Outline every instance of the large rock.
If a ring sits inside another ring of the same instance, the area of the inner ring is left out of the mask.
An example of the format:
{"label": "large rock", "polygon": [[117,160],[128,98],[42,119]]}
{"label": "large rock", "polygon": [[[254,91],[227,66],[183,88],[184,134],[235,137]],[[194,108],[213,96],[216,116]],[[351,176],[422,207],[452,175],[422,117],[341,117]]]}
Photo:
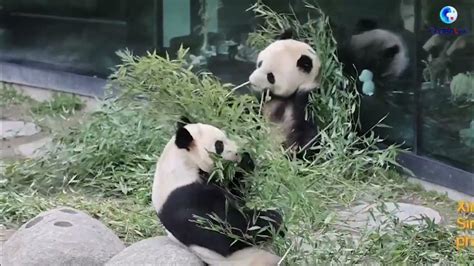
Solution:
{"label": "large rock", "polygon": [[203,265],[202,261],[192,253],[183,247],[177,244],[165,236],[161,236],[143,240],[130,246],[115,256],[106,264],[107,266],[124,265],[184,265],[188,266],[199,265]]}
{"label": "large rock", "polygon": [[124,249],[125,247],[121,240],[109,229],[99,221],[82,212],[68,208],[60,208],[42,213],[37,216],[25,224],[5,243],[4,250],[4,260],[1,266],[40,265],[102,265],[115,255]]}
{"label": "large rock", "polygon": [[436,211],[427,207],[405,203],[398,203],[386,202],[382,211],[378,209],[376,204],[361,204],[356,206],[349,210],[340,212],[339,217],[341,222],[353,229],[359,229],[365,227],[371,228],[384,227],[388,218],[392,215],[397,218],[403,223],[413,225],[419,225],[425,222],[424,221],[423,216],[437,223],[441,223],[441,215]]}
{"label": "large rock", "polygon": [[16,121],[0,120],[1,136],[3,138],[10,138],[26,136],[30,136],[40,132],[40,128],[35,124],[30,122]]}
{"label": "large rock", "polygon": [[11,229],[7,229],[4,225],[0,224],[0,265],[3,265],[3,251],[4,243],[12,236],[15,231],[16,230]]}

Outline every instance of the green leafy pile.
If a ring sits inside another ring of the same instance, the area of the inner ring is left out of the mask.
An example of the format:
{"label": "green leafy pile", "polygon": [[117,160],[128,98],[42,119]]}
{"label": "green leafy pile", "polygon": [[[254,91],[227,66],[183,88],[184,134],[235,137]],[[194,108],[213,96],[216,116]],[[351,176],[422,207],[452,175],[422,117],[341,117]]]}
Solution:
{"label": "green leafy pile", "polygon": [[54,136],[55,144],[46,156],[36,159],[16,162],[6,167],[5,172],[7,179],[4,185],[8,187],[29,187],[43,193],[52,193],[78,187],[85,189],[93,193],[99,193],[105,196],[116,196],[132,194],[145,198],[150,194],[149,183],[153,171],[152,166],[156,162],[157,156],[168,140],[171,130],[161,119],[148,116],[146,108],[138,107],[133,104],[120,104],[108,103],[103,106],[101,111],[94,113],[87,122],[79,125],[66,134],[62,133]]}

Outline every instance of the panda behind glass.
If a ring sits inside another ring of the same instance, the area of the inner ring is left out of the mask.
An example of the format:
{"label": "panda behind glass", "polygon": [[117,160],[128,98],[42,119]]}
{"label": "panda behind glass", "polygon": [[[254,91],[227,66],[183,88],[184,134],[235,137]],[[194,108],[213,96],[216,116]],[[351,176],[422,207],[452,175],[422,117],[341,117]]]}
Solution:
{"label": "panda behind glass", "polygon": [[353,34],[346,38],[341,38],[338,42],[338,59],[344,66],[344,73],[355,78],[359,74],[365,69],[370,70],[374,75],[375,81],[389,81],[400,77],[408,67],[409,58],[406,44],[398,34],[386,29],[379,28],[375,21],[367,19],[360,19],[356,25]]}
{"label": "panda behind glass", "polygon": [[[195,222],[197,216],[210,219],[209,215],[217,215],[219,219],[228,223],[234,235],[249,239],[243,236],[252,236],[255,245],[267,243],[276,232],[283,234],[280,230],[282,222],[282,217],[278,212],[271,210],[258,210],[246,208],[242,192],[244,175],[253,171],[254,165],[248,153],[239,154],[237,145],[221,130],[213,126],[205,124],[188,124],[178,123],[178,128],[175,135],[165,147],[158,161],[154,178],[152,193],[152,202],[160,220],[171,239],[187,247],[203,261],[211,265],[259,265],[266,266],[277,265],[280,258],[272,253],[243,241],[237,241],[233,238],[216,231],[205,229]],[[215,181],[207,180],[214,165],[210,153],[219,154],[224,160],[239,161],[240,169],[231,180],[230,184],[225,187]],[[262,230],[248,230],[257,226]]]}
{"label": "panda behind glass", "polygon": [[281,35],[279,39],[269,45],[257,55],[257,66],[249,78],[250,85],[253,90],[260,93],[264,92],[268,92],[270,99],[265,102],[263,111],[265,116],[275,123],[283,136],[284,148],[299,149],[309,147],[316,141],[318,130],[315,119],[308,117],[306,111],[309,101],[309,96],[312,91],[319,86],[319,75],[321,63],[317,53],[307,44],[303,42],[291,39],[291,31],[286,31]]}

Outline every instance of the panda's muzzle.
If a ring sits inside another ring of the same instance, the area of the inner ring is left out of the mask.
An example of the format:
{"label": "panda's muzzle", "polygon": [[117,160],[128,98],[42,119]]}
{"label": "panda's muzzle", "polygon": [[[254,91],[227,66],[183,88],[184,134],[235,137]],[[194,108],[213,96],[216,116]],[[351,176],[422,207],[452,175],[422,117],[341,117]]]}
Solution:
{"label": "panda's muzzle", "polygon": [[262,90],[262,87],[257,85],[256,84],[249,81],[249,86],[252,90],[257,91],[262,91],[270,89],[268,88],[263,88]]}

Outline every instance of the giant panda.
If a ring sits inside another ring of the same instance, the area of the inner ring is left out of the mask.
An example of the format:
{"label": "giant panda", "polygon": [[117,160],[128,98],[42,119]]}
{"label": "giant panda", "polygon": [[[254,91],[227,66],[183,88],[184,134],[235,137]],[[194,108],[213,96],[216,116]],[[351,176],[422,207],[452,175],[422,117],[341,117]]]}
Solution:
{"label": "giant panda", "polygon": [[369,70],[373,73],[374,81],[379,84],[382,82],[391,81],[401,76],[407,68],[409,63],[409,58],[407,46],[401,36],[390,30],[379,28],[376,22],[368,19],[362,19],[358,21],[352,34],[347,37],[339,37],[337,48],[338,59],[343,65],[344,73],[348,76],[355,78],[365,69]]}
{"label": "giant panda", "polygon": [[259,93],[268,92],[270,98],[265,101],[263,111],[264,115],[277,125],[279,133],[283,136],[283,143],[285,148],[290,149],[297,150],[299,155],[305,152],[304,148],[312,146],[317,140],[318,128],[314,118],[307,116],[306,108],[309,102],[309,96],[312,91],[319,86],[319,77],[321,63],[317,53],[306,43],[289,38],[289,31],[286,31],[275,41],[269,45],[258,54],[256,68],[249,77],[250,88]]}
{"label": "giant panda", "polygon": [[[270,100],[264,103],[264,113],[270,120],[278,125],[283,134],[285,148],[293,147],[300,148],[300,155],[308,152],[303,149],[314,145],[317,141],[318,127],[315,118],[309,117],[305,111],[309,101],[309,95],[319,86],[321,62],[316,52],[306,43],[292,39],[292,29],[287,29],[279,37],[260,52],[257,57],[256,68],[251,74],[249,78],[250,87],[257,92],[268,90],[270,95]],[[366,20],[360,20],[357,26],[356,32],[345,40],[338,42],[337,48],[339,61],[343,64],[344,75],[355,79],[364,70],[370,70],[373,74],[375,82],[389,80],[399,77],[406,70],[408,63],[408,58],[406,46],[402,39],[396,34],[388,30],[376,28],[376,24]],[[354,121],[353,127],[360,136],[364,134]],[[361,93],[361,83],[357,83],[357,88]],[[318,149],[314,149],[308,154],[314,154]],[[356,112],[355,122],[359,119]]]}
{"label": "giant panda", "polygon": [[[253,171],[255,165],[247,152],[239,156],[237,144],[226,136],[225,132],[211,125],[198,123],[190,124],[179,122],[177,132],[166,145],[158,161],[154,178],[152,192],[152,202],[160,220],[171,239],[187,247],[208,265],[277,265],[279,257],[267,251],[215,231],[206,229],[195,223],[196,215],[207,219],[212,213],[231,225],[233,234],[238,236],[249,235],[254,236],[255,244],[262,244],[269,240],[273,233],[279,230],[282,223],[282,217],[278,212],[271,210],[255,210],[244,207],[245,201],[240,194],[244,173]],[[238,161],[241,169],[226,188],[212,181],[206,180],[214,165],[211,153],[218,154],[225,160]],[[261,232],[252,231],[248,228],[257,226],[262,228]]]}

